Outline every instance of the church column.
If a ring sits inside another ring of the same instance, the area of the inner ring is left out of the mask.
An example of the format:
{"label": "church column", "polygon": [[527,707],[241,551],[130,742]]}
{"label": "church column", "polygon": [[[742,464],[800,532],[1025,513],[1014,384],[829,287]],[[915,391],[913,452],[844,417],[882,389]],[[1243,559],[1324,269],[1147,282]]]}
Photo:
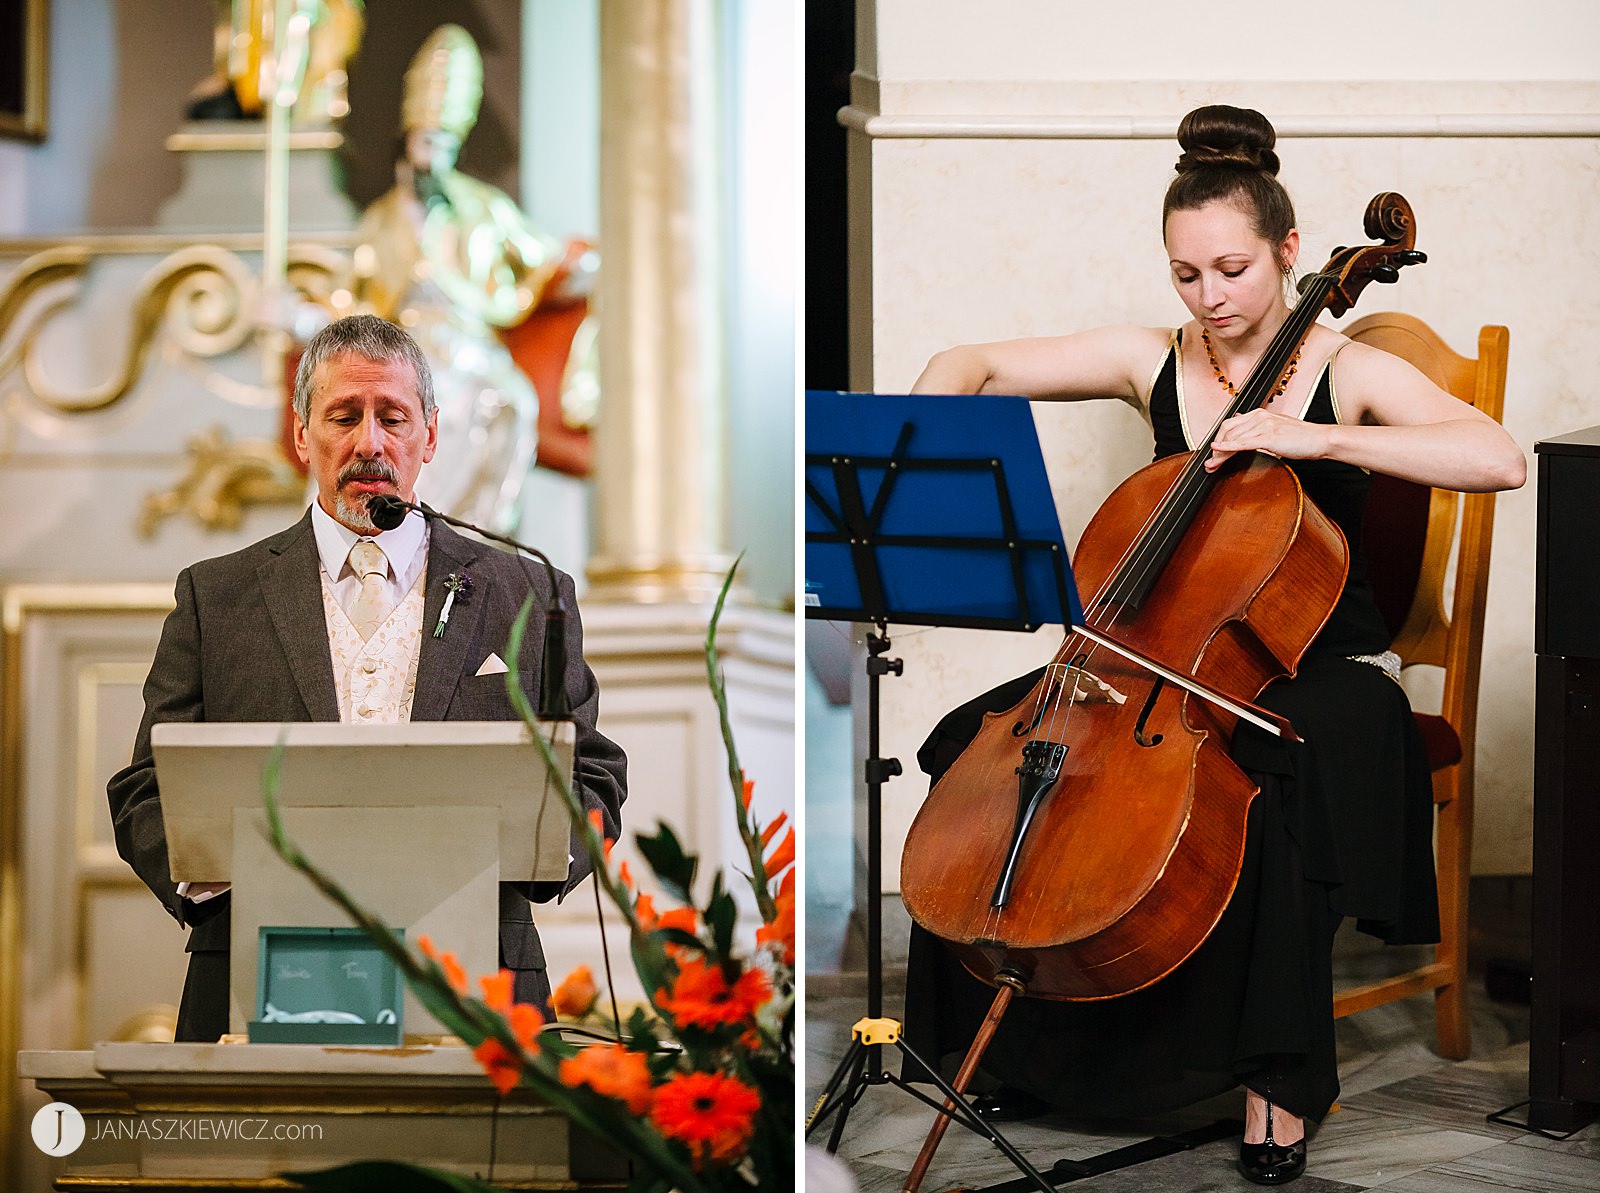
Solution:
{"label": "church column", "polygon": [[730,561],[725,545],[726,434],[718,200],[722,179],[715,121],[717,80],[715,0],[601,0],[601,195],[600,364],[603,399],[596,443],[596,526],[587,600],[702,601],[715,592]]}
{"label": "church column", "polygon": [[[594,477],[594,542],[582,604],[583,650],[603,692],[600,728],[633,759],[636,789],[649,792],[644,821],[629,821],[612,861],[628,860],[636,874],[646,870],[633,833],[659,820],[671,825],[699,853],[702,876],[724,869],[741,907],[745,948],[755,927],[753,900],[731,872],[748,863],[734,824],[718,710],[707,689],[704,644],[710,603],[728,568],[728,459],[723,248],[729,236],[718,200],[730,165],[717,133],[717,80],[726,74],[717,18],[727,16],[724,0],[600,0],[600,357],[602,394]],[[764,822],[795,808],[794,616],[733,599],[719,623],[717,642],[741,764],[757,784],[754,808]],[[594,911],[570,900],[540,908],[541,936],[553,976],[594,959]],[[613,916],[606,929],[620,957],[628,951],[626,927]],[[632,978],[618,973],[623,997],[644,997]]]}

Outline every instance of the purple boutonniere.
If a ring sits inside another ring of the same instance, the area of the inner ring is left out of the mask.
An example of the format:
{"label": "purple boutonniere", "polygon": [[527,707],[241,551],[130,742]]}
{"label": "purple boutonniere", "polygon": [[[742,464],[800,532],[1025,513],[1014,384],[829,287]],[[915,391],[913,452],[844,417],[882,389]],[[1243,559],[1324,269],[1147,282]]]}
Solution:
{"label": "purple boutonniere", "polygon": [[469,574],[452,572],[445,579],[447,594],[432,636],[438,638],[443,638],[453,605],[458,596],[464,601],[471,590],[472,582]]}

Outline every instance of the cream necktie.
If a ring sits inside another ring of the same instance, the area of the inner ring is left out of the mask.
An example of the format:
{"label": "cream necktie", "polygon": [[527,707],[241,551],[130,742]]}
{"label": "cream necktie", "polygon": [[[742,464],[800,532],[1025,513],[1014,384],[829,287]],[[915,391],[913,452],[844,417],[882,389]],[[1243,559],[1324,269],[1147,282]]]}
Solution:
{"label": "cream necktie", "polygon": [[364,640],[368,640],[391,612],[386,585],[387,559],[381,547],[369,540],[360,540],[352,548],[349,555],[349,565],[361,581],[360,593],[348,611],[351,622]]}

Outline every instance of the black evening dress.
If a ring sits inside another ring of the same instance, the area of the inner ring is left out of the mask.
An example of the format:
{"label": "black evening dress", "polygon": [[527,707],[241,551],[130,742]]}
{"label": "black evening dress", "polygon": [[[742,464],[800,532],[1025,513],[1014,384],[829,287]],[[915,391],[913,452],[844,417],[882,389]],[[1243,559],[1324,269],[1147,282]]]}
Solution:
{"label": "black evening dress", "polygon": [[[1357,658],[1386,652],[1390,638],[1366,579],[1360,543],[1370,476],[1363,469],[1335,461],[1291,461],[1307,494],[1343,530],[1352,551],[1346,590],[1292,679],[1272,683],[1257,701],[1287,717],[1306,741],[1294,746],[1241,723],[1231,753],[1261,788],[1249,811],[1243,866],[1236,890],[1216,928],[1199,949],[1163,981],[1121,998],[1077,1003],[1030,998],[1013,1000],[981,1066],[990,1080],[1026,1091],[1069,1113],[1099,1117],[1157,1114],[1245,1084],[1291,1112],[1319,1122],[1338,1095],[1332,1011],[1331,940],[1343,916],[1390,944],[1426,943],[1439,939],[1432,845],[1433,804],[1425,749],[1403,690],[1379,665]],[[907,1042],[932,1064],[966,1052],[994,995],[993,988],[972,978],[936,938],[913,926],[908,973],[905,1030]],[[1002,685],[945,715],[918,752],[921,768],[936,781],[976,733],[984,712],[1009,708],[1030,691],[1041,671]],[[1183,399],[1179,337],[1175,331],[1148,398],[1157,458],[1188,450],[1208,429],[1189,427]],[[1326,424],[1339,421],[1332,359],[1324,366],[1302,418]]]}

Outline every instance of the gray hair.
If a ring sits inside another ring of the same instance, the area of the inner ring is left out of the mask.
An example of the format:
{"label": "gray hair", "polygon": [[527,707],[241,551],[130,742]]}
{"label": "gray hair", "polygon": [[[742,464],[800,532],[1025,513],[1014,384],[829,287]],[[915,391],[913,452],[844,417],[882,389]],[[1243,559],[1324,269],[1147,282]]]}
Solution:
{"label": "gray hair", "polygon": [[294,409],[303,424],[309,425],[313,381],[317,370],[323,363],[343,353],[354,353],[373,361],[406,360],[412,365],[424,420],[431,417],[436,407],[430,368],[418,344],[405,330],[377,316],[362,314],[339,319],[320,330],[307,344],[296,370],[293,400]]}

